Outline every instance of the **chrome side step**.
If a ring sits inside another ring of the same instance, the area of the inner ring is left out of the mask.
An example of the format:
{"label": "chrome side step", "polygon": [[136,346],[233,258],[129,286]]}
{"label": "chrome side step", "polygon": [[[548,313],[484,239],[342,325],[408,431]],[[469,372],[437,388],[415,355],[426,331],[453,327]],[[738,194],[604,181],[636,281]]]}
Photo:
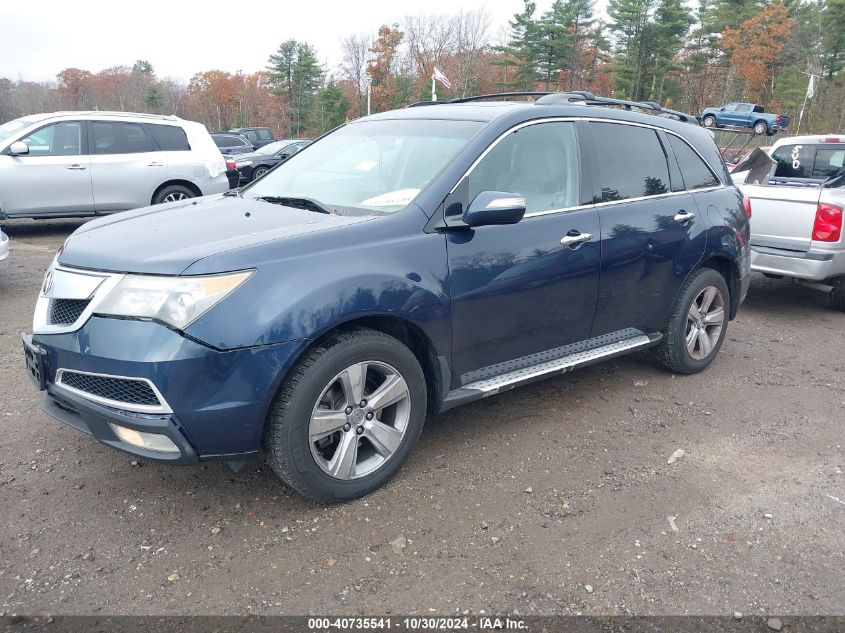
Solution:
{"label": "chrome side step", "polygon": [[557,358],[541,362],[467,384],[450,392],[444,400],[442,411],[461,404],[499,393],[544,378],[568,372],[574,369],[652,346],[663,337],[658,333],[649,335],[635,330],[628,330],[625,337],[611,342],[569,353]]}

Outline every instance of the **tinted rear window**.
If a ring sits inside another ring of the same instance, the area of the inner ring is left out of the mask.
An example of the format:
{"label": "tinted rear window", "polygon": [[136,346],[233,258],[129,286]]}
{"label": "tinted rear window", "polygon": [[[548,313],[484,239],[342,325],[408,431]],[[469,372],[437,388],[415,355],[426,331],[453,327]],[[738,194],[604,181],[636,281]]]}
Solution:
{"label": "tinted rear window", "polygon": [[152,135],[161,150],[168,151],[190,151],[191,148],[185,132],[181,127],[169,125],[159,125],[151,124],[146,127]]}
{"label": "tinted rear window", "polygon": [[140,124],[108,121],[93,121],[92,126],[94,145],[94,154],[122,154],[155,151],[151,138],[145,131],[144,126]]}
{"label": "tinted rear window", "polygon": [[271,132],[268,128],[258,128],[257,131],[258,137],[263,140],[273,140],[273,136]]}
{"label": "tinted rear window", "polygon": [[810,178],[812,173],[813,163],[815,155],[815,147],[808,145],[786,145],[775,150],[770,157],[777,163],[775,174],[775,178]]}
{"label": "tinted rear window", "polygon": [[833,176],[845,166],[845,145],[841,145],[828,148],[817,148],[812,177],[816,178],[829,178]]}
{"label": "tinted rear window", "polygon": [[592,123],[591,128],[596,151],[601,191],[600,202],[620,200],[668,193],[670,180],[666,158],[656,132],[652,129],[621,124],[609,123]]}
{"label": "tinted rear window", "polygon": [[691,190],[720,185],[719,181],[707,165],[686,142],[672,134],[667,134],[672,149],[680,167],[682,176],[687,190]]}

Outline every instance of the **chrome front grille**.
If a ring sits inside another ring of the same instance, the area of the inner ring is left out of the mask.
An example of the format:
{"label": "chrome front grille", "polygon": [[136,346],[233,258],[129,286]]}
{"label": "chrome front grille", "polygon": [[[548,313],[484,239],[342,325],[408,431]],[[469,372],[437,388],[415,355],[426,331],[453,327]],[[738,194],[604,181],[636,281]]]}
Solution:
{"label": "chrome front grille", "polygon": [[49,319],[48,323],[51,325],[70,325],[76,322],[90,303],[90,299],[50,299],[49,308]]}
{"label": "chrome front grille", "polygon": [[73,370],[59,369],[56,376],[56,384],[79,395],[98,403],[126,410],[145,413],[169,413],[170,409],[162,396],[150,381],[146,379],[88,373]]}

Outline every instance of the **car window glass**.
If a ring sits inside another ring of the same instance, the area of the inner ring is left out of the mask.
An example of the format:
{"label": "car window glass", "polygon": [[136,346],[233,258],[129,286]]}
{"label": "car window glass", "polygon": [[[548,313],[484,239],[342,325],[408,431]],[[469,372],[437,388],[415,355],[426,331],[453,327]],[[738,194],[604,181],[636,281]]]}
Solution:
{"label": "car window glass", "polygon": [[772,153],[771,158],[775,161],[777,165],[775,172],[775,178],[811,178],[813,162],[815,153],[815,147],[808,145],[787,145],[779,148]]}
{"label": "car window glass", "polygon": [[686,142],[672,134],[668,134],[669,142],[679,164],[686,188],[690,190],[720,185],[719,181],[707,165]]}
{"label": "car window glass", "polygon": [[513,132],[496,144],[478,164],[469,176],[469,199],[470,203],[479,193],[486,191],[499,191],[519,194],[525,197],[527,213],[572,207],[579,205],[579,192],[580,170],[574,122],[551,122],[523,127]]}
{"label": "car window glass", "polygon": [[123,154],[148,152],[154,150],[151,140],[145,131],[143,126],[139,124],[110,121],[93,121],[92,128],[95,154]]}
{"label": "car window glass", "polygon": [[596,154],[601,192],[599,201],[604,202],[664,194],[669,191],[669,173],[665,154],[655,131],[648,128],[612,123],[592,123],[591,127]]}
{"label": "car window glass", "polygon": [[843,162],[845,162],[845,147],[836,147],[834,148],[821,148],[817,149],[812,175],[815,178],[828,178],[834,175],[843,168]]}
{"label": "car window glass", "polygon": [[723,107],[724,111],[734,111],[736,108],[737,104],[733,103],[732,103],[725,106]]}
{"label": "car window glass", "polygon": [[737,108],[738,113],[739,112],[750,112],[753,108],[753,104],[740,104]]}
{"label": "car window glass", "polygon": [[191,148],[184,130],[180,126],[150,124],[146,127],[157,143],[160,149],[166,151],[189,151]]}
{"label": "car window glass", "polygon": [[61,156],[80,155],[82,151],[82,122],[63,122],[46,126],[34,132],[21,140],[29,146],[29,156]]}
{"label": "car window glass", "polygon": [[255,141],[259,138],[254,130],[246,130],[240,133],[243,137],[244,137],[251,141]]}
{"label": "car window glass", "polygon": [[269,129],[263,128],[257,129],[258,138],[262,140],[273,140],[273,137]]}

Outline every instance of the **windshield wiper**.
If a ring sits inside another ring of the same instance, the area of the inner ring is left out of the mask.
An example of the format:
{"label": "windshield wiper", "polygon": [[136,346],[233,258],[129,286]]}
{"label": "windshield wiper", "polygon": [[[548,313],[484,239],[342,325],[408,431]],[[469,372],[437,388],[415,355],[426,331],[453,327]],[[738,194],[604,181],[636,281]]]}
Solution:
{"label": "windshield wiper", "polygon": [[286,206],[328,214],[336,212],[331,210],[323,203],[315,199],[307,197],[266,196],[261,196],[254,199],[274,204],[278,204]]}

